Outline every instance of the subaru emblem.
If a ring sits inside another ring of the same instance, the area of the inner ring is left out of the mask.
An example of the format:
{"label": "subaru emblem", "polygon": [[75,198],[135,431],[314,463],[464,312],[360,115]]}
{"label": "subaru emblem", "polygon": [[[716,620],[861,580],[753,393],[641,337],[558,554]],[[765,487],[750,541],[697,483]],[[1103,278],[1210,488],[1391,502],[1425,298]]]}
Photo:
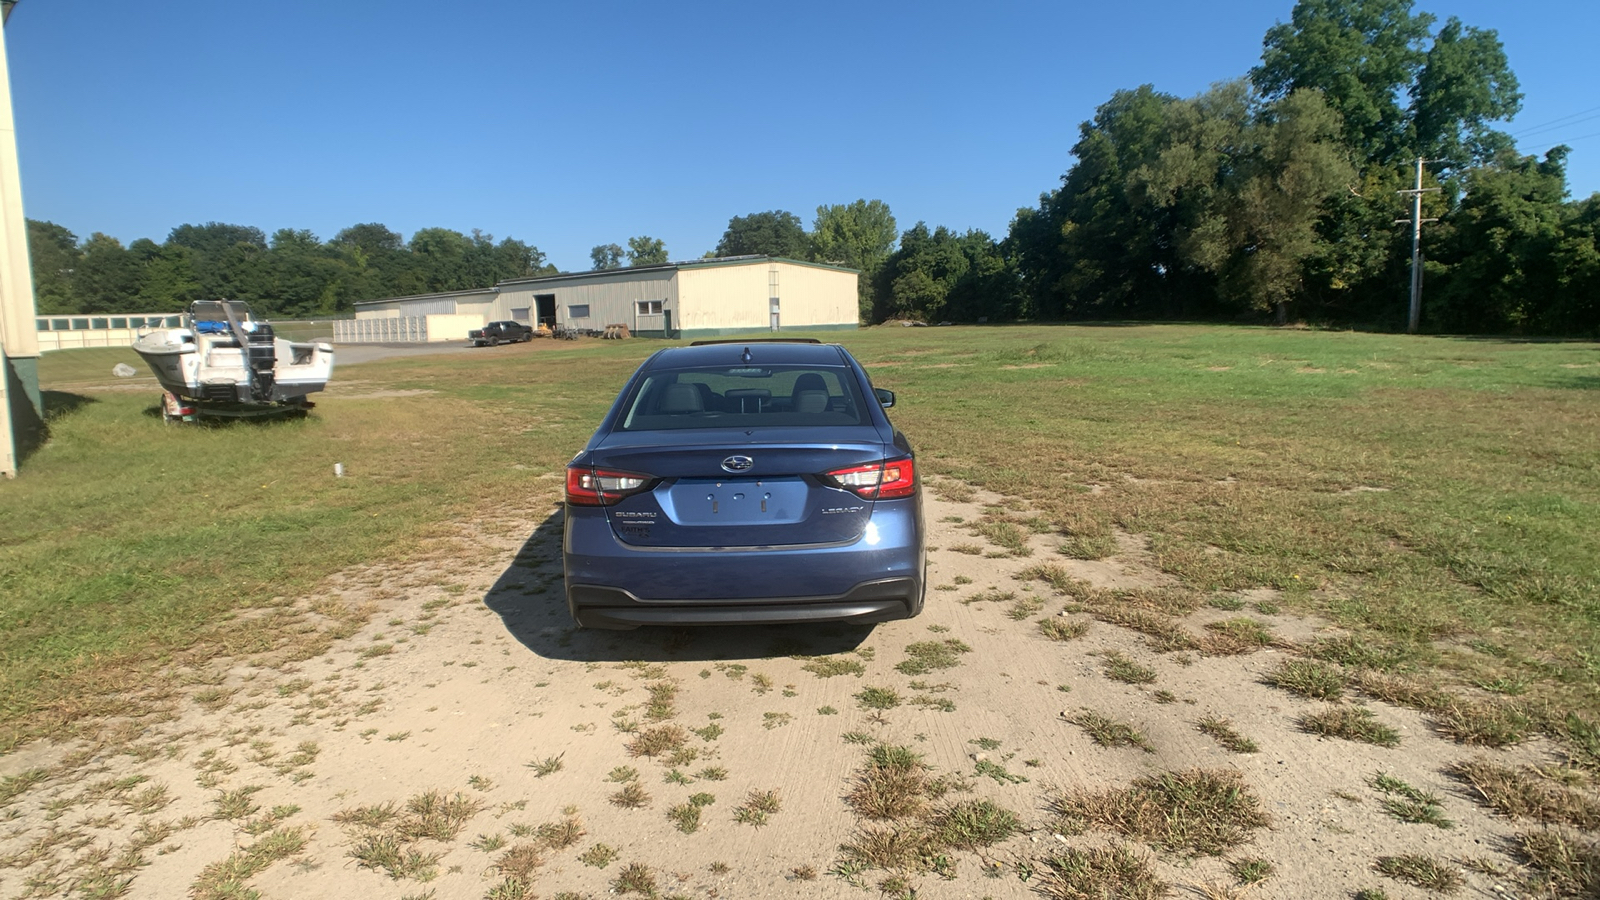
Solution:
{"label": "subaru emblem", "polygon": [[741,472],[749,470],[753,465],[753,458],[746,456],[736,455],[725,458],[720,465],[725,471],[732,472]]}

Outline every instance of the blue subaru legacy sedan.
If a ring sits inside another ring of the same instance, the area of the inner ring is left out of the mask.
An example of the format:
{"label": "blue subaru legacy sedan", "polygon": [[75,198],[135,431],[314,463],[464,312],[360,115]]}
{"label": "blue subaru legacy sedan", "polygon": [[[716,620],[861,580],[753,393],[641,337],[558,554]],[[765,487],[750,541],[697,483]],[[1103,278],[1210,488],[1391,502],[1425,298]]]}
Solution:
{"label": "blue subaru legacy sedan", "polygon": [[646,625],[740,624],[837,621],[871,623],[917,616],[923,608],[925,557],[922,498],[911,446],[884,414],[894,401],[892,391],[874,390],[863,367],[841,346],[816,342],[740,341],[699,343],[655,352],[634,373],[589,442],[567,467],[563,563],[569,611],[580,626],[621,630]]}

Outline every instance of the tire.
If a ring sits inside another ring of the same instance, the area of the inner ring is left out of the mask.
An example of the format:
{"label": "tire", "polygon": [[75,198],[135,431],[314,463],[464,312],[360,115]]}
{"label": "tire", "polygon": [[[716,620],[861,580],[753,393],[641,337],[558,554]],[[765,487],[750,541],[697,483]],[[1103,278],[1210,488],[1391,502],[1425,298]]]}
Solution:
{"label": "tire", "polygon": [[488,340],[488,346],[493,347],[498,346],[499,341],[499,337],[490,337]]}

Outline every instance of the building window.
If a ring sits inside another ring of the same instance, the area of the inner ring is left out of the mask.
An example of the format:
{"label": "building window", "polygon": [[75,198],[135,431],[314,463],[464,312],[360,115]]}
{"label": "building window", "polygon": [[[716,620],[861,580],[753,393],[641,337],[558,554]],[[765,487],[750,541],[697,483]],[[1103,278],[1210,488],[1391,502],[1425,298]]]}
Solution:
{"label": "building window", "polygon": [[642,316],[647,315],[660,315],[663,310],[663,301],[659,300],[641,300],[636,302],[637,314]]}
{"label": "building window", "polygon": [[576,304],[568,306],[568,319],[585,319],[590,317],[590,306],[587,304]]}
{"label": "building window", "polygon": [[530,321],[529,316],[530,308],[525,307],[521,308],[511,308],[510,313],[512,320],[525,323]]}

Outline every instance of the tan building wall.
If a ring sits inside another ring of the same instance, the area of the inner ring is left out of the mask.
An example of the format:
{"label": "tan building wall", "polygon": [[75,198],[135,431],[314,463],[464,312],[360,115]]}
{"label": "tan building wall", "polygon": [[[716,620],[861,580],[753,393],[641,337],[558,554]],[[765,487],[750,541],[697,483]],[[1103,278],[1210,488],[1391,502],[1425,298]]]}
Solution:
{"label": "tan building wall", "polygon": [[774,311],[781,330],[825,330],[857,327],[857,275],[856,271],[783,260],[760,258],[731,261],[692,261],[678,264],[505,281],[492,290],[400,298],[358,305],[357,319],[405,316],[471,315],[483,322],[510,319],[536,325],[540,320],[540,298],[547,298],[557,327],[598,330],[614,324],[625,324],[633,333],[647,336],[702,337],[772,330]]}
{"label": "tan building wall", "polygon": [[683,267],[679,275],[679,304],[681,312],[677,325],[687,337],[772,329],[774,311],[780,330],[853,328],[857,324],[856,272],[773,260],[748,264],[719,264]]}
{"label": "tan building wall", "polygon": [[425,316],[428,341],[465,341],[469,330],[482,328],[487,321],[482,316],[474,314],[434,314]]}

